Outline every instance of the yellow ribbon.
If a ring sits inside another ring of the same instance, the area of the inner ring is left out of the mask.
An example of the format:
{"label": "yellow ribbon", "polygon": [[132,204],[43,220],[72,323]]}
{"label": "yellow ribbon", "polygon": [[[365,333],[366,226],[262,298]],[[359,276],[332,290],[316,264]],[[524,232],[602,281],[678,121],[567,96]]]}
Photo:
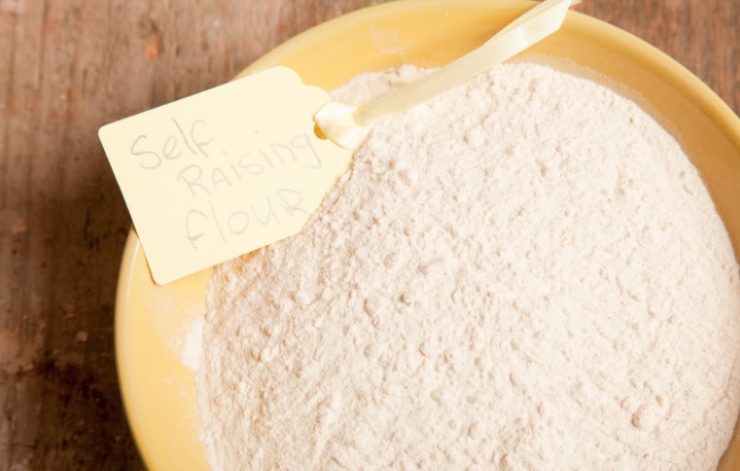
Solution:
{"label": "yellow ribbon", "polygon": [[356,108],[342,103],[331,102],[322,107],[315,115],[315,120],[318,126],[328,138],[344,148],[353,150],[360,146],[367,136],[371,124],[391,114],[401,112],[415,105],[468,81],[494,66],[507,60],[559,30],[571,5],[576,4],[580,0],[545,0],[519,17],[500,31],[478,48],[443,67],[407,85],[380,96]]}

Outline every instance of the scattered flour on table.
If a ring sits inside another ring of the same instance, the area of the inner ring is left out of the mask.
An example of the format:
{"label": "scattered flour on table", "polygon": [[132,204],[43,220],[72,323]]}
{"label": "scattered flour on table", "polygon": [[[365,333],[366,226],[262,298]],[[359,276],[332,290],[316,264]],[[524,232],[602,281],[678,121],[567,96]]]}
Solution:
{"label": "scattered flour on table", "polygon": [[[214,469],[368,469],[540,469],[704,470],[715,467],[731,435],[739,407],[740,291],[738,268],[726,231],[700,178],[675,140],[639,107],[602,86],[537,64],[503,64],[468,84],[376,125],[367,143],[355,155],[354,162],[301,234],[218,267],[210,282],[197,387],[209,459]],[[408,67],[357,77],[334,95],[343,101],[358,102],[419,75],[418,69]]]}

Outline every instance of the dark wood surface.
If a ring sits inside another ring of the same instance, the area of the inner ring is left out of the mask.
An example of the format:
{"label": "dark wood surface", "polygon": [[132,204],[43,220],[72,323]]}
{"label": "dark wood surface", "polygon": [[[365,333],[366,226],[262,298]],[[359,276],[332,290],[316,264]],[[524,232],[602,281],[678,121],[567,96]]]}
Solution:
{"label": "dark wood surface", "polygon": [[[376,1],[362,0],[219,0],[208,2],[189,0],[104,0],[98,1],[0,0],[0,470],[138,469],[142,466],[126,425],[117,387],[113,350],[113,308],[117,271],[130,220],[95,134],[100,125],[226,81],[252,61],[286,39],[319,22]],[[672,55],[709,84],[737,111],[740,100],[739,0],[586,0],[578,9],[608,21],[642,37]]]}

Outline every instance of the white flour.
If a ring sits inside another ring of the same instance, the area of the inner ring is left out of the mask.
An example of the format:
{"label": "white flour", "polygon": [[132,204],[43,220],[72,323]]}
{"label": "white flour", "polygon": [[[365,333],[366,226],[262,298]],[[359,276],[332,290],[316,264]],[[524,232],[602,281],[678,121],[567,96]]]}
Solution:
{"label": "white flour", "polygon": [[[215,469],[369,469],[538,469],[702,470],[714,468],[729,441],[739,407],[740,291],[737,266],[728,237],[699,176],[673,138],[632,102],[595,83],[537,65],[511,64],[376,126],[367,144],[302,234],[219,267],[211,280],[197,386],[210,462]],[[406,66],[398,71],[358,77],[335,95],[355,103],[419,73]]]}

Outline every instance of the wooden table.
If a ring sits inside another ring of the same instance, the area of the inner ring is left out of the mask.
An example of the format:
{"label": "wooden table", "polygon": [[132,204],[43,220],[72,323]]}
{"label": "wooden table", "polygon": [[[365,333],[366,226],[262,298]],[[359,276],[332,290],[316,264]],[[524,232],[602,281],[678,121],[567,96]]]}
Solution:
{"label": "wooden table", "polygon": [[[95,134],[100,125],[221,83],[271,48],[312,25],[376,1],[358,0],[220,0],[211,2],[108,0],[102,1],[0,0],[0,469],[139,469],[141,464],[126,425],[117,387],[113,348],[113,307],[118,266],[130,221],[122,199]],[[716,90],[736,111],[740,103],[740,49],[739,45],[740,1],[733,0],[587,0],[578,8],[641,36],[679,60]]]}

